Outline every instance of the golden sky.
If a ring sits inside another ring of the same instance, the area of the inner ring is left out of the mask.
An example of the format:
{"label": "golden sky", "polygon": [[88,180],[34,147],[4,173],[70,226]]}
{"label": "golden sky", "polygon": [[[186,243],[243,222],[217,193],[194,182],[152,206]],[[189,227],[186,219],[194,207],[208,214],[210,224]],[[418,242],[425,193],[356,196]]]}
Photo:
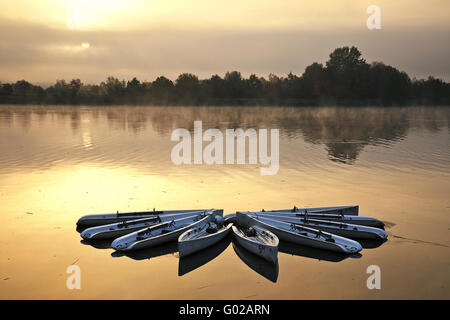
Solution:
{"label": "golden sky", "polygon": [[[137,76],[143,80],[151,80],[161,74],[174,78],[181,72],[193,72],[202,77],[237,69],[246,74],[254,73],[264,75],[271,72],[282,75],[289,72],[302,73],[305,67],[314,61],[323,62],[335,47],[346,45],[358,45],[368,61],[383,61],[407,72],[412,76],[423,77],[434,75],[448,80],[450,76],[449,49],[449,24],[450,1],[446,0],[389,0],[368,1],[362,0],[323,0],[319,1],[283,0],[99,0],[1,0],[0,5],[0,81],[13,81],[24,78],[34,82],[52,82],[56,79],[77,77],[87,82],[98,82],[110,75],[126,78]],[[381,8],[381,30],[367,30],[367,7],[374,4]]]}

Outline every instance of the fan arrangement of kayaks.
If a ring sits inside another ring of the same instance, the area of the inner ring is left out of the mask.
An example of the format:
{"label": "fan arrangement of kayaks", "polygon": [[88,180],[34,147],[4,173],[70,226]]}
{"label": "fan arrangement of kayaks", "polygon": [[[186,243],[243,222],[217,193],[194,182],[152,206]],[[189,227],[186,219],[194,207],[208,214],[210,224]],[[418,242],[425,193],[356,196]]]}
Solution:
{"label": "fan arrangement of kayaks", "polygon": [[235,251],[247,252],[273,264],[277,264],[280,241],[321,250],[331,251],[346,255],[358,253],[363,248],[357,239],[365,239],[385,241],[388,235],[384,230],[384,222],[372,217],[359,216],[359,206],[345,206],[306,208],[296,208],[289,209],[250,211],[240,211],[223,216],[223,209],[209,209],[146,211],[87,215],[80,218],[76,224],[83,229],[80,234],[84,241],[94,241],[102,239],[111,239],[110,247],[120,252],[126,252],[153,247],[178,240],[178,250],[180,259],[214,246],[232,234]]}

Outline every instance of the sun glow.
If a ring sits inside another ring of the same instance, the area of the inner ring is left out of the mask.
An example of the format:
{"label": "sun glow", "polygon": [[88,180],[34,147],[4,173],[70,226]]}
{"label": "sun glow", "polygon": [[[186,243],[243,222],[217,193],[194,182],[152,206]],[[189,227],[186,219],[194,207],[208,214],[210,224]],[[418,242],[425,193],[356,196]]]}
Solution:
{"label": "sun glow", "polygon": [[432,76],[448,79],[449,73],[445,59],[450,48],[447,40],[450,26],[448,18],[449,0],[429,0],[426,5],[422,0],[378,0],[375,4],[381,8],[382,30],[367,29],[367,7],[373,3],[359,0],[285,0],[281,1],[271,0],[95,0],[1,0],[0,5],[0,28],[5,31],[0,34],[1,55],[0,64],[0,81],[6,82],[23,79],[34,82],[52,82],[57,78],[80,78],[91,83],[103,81],[107,75],[130,79],[136,76],[141,80],[150,80],[162,75],[175,79],[181,72],[189,71],[204,79],[216,73],[222,75],[231,70],[239,70],[246,76],[254,73],[267,77],[269,73],[279,74],[302,73],[305,67],[313,62],[325,62],[332,49],[346,45],[356,45],[363,53],[367,61],[382,61],[420,78]]}
{"label": "sun glow", "polygon": [[[339,27],[365,28],[366,11],[368,3],[364,1],[350,0],[335,1],[331,0],[318,1],[288,0],[281,1],[267,0],[248,0],[243,2],[239,0],[220,1],[202,0],[193,1],[183,0],[99,0],[95,1],[83,0],[23,0],[19,1],[5,0],[0,4],[0,16],[12,20],[30,21],[53,27],[86,30],[126,30],[156,28],[223,28],[227,29],[256,28],[268,29],[279,28],[301,28],[307,30],[320,28]],[[431,0],[435,5],[425,5],[420,0],[398,1],[379,0],[377,4],[381,9],[386,26],[410,26],[413,20],[415,26],[438,25],[448,25],[447,10],[439,10],[435,8],[448,8],[448,0]]]}
{"label": "sun glow", "polygon": [[72,0],[67,1],[67,27],[72,30],[75,29],[90,29],[107,26],[109,23],[114,21],[114,17],[120,14],[126,7],[126,1],[120,0],[102,0],[98,1]]}

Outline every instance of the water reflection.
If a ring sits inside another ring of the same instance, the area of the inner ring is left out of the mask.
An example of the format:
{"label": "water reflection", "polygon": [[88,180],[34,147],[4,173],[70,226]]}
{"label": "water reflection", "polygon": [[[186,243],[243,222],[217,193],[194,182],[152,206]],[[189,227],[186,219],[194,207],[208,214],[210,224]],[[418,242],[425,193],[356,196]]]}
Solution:
{"label": "water reflection", "polygon": [[220,255],[224,251],[227,249],[231,241],[231,236],[229,235],[222,241],[221,241],[215,245],[207,248],[201,251],[185,257],[179,258],[179,268],[178,275],[182,276],[188,273],[197,269],[211,261]]}
{"label": "water reflection", "polygon": [[405,136],[410,125],[408,118],[413,110],[403,109],[398,109],[392,110],[388,109],[366,108],[336,108],[318,112],[312,109],[306,110],[302,113],[302,123],[301,130],[305,136],[305,140],[315,143],[325,144],[331,160],[346,163],[353,163],[366,145],[371,144],[387,143],[401,139]]}
{"label": "water reflection", "polygon": [[280,240],[279,247],[279,252],[296,256],[304,257],[308,258],[315,259],[322,261],[335,262],[339,262],[344,260],[348,258],[359,258],[363,256],[359,253],[349,255],[332,251],[328,251],[310,247],[302,246],[287,242],[281,242]]}
{"label": "water reflection", "polygon": [[[446,127],[450,131],[450,108],[429,107],[425,108],[330,108],[234,107],[76,107],[66,107],[0,106],[0,129],[11,130],[16,123],[20,128],[28,129],[38,123],[42,126],[52,126],[55,136],[67,122],[73,133],[80,135],[80,144],[88,151],[93,147],[94,134],[88,126],[90,121],[95,122],[95,130],[104,152],[102,159],[116,159],[125,152],[129,152],[133,145],[133,140],[125,136],[120,141],[108,138],[112,131],[123,131],[139,135],[155,135],[159,137],[158,149],[167,148],[171,132],[177,128],[186,128],[192,130],[194,120],[202,120],[205,128],[218,128],[222,130],[226,128],[280,128],[282,139],[291,140],[302,139],[310,144],[324,145],[330,160],[349,164],[353,164],[367,145],[374,145],[387,147],[394,142],[405,138],[411,128],[418,128],[434,134]],[[25,148],[47,146],[49,131],[41,133],[35,132],[34,140],[21,138],[25,131],[19,131],[15,134]],[[140,148],[140,152],[145,154],[153,151],[149,141],[146,148]],[[2,147],[4,148],[18,141],[3,141]],[[80,158],[93,156],[86,152],[79,155]],[[5,151],[3,157],[14,157],[14,154],[7,155]],[[63,157],[60,152],[53,157]],[[71,144],[70,140],[61,144]],[[107,123],[106,129],[101,123]],[[14,161],[1,161],[11,163]]]}
{"label": "water reflection", "polygon": [[84,245],[88,245],[94,247],[92,248],[101,249],[109,249],[111,248],[111,244],[113,240],[114,239],[105,239],[87,240],[84,239],[79,242],[83,244]]}
{"label": "water reflection", "polygon": [[[289,298],[431,298],[449,297],[448,286],[442,285],[442,279],[448,279],[448,204],[450,147],[449,108],[294,108],[120,107],[0,106],[0,200],[5,228],[0,235],[0,250],[5,258],[0,260],[0,268],[8,281],[4,281],[0,297],[10,299],[77,297],[87,299],[102,297],[151,299],[192,297],[197,298],[237,298],[254,293],[256,275],[240,260],[246,257],[245,250],[238,259],[231,247],[221,243],[195,258],[177,261],[176,244],[126,255],[113,253],[122,259],[113,259],[109,241],[81,242],[80,236],[72,231],[79,216],[87,213],[150,210],[154,207],[170,209],[220,207],[226,211],[286,208],[294,205],[308,207],[356,203],[361,205],[361,215],[374,216],[385,222],[389,231],[390,245],[362,242],[364,249],[360,260],[298,247],[281,242],[279,255],[285,277],[278,277],[276,268],[267,270],[246,261],[272,281],[260,281],[258,297],[264,299]],[[261,176],[259,170],[249,166],[175,166],[170,159],[172,129],[181,127],[192,129],[193,120],[204,120],[204,128],[280,128],[280,169],[276,176]],[[62,285],[65,267],[80,257],[84,269],[97,271],[83,273],[92,289],[70,292]],[[372,260],[390,270],[389,279],[391,286],[377,293],[360,285],[366,281],[362,272]],[[131,291],[117,290],[122,283],[146,282]],[[213,276],[223,285],[198,290]],[[34,264],[45,266],[39,276],[27,266]],[[223,273],[224,267],[233,270],[240,267],[245,272]],[[361,274],[362,281],[349,281],[353,274]],[[133,272],[123,272],[123,264],[129,265]],[[148,276],[150,269],[160,282]],[[292,282],[306,273],[312,276]],[[146,264],[134,260],[150,259]],[[381,250],[369,250],[381,245]],[[318,260],[333,262],[318,264]]]}
{"label": "water reflection", "polygon": [[380,240],[376,239],[358,239],[358,241],[362,246],[365,249],[374,249],[379,247],[383,244],[389,240],[387,239]]}
{"label": "water reflection", "polygon": [[122,252],[116,251],[111,254],[112,257],[117,258],[122,257],[126,257],[130,258],[134,260],[145,260],[162,256],[170,254],[174,255],[178,253],[178,242],[169,242],[164,244],[153,247],[132,251],[126,251]]}
{"label": "water reflection", "polygon": [[271,263],[259,257],[248,251],[241,246],[235,241],[233,241],[232,244],[234,250],[237,255],[246,265],[259,274],[265,278],[273,282],[277,282],[279,271],[278,260],[276,264]]}

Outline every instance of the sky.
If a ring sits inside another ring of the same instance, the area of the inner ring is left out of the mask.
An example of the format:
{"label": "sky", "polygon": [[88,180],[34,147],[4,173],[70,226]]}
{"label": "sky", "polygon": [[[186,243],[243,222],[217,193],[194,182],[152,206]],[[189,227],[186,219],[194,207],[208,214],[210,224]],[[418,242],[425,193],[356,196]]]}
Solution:
{"label": "sky", "polygon": [[[450,82],[450,0],[379,0],[375,1],[355,0],[323,0],[319,1],[289,0],[89,0],[1,0],[0,5],[0,82],[10,82],[24,79],[37,84],[52,84],[57,79],[79,78],[86,83],[99,83],[111,75],[126,80],[135,77],[143,81],[151,81],[161,75],[174,79],[181,73],[188,72],[205,79],[214,74],[224,75],[228,71],[239,70],[245,76],[252,74],[267,76],[270,72],[283,77],[290,72],[301,75],[306,67],[314,62],[325,63],[330,53],[337,47],[356,45],[368,62],[381,61],[408,73],[412,77],[425,78],[431,75]],[[368,30],[366,22],[370,15],[366,11],[370,5],[378,5],[381,11],[381,29]]]}

